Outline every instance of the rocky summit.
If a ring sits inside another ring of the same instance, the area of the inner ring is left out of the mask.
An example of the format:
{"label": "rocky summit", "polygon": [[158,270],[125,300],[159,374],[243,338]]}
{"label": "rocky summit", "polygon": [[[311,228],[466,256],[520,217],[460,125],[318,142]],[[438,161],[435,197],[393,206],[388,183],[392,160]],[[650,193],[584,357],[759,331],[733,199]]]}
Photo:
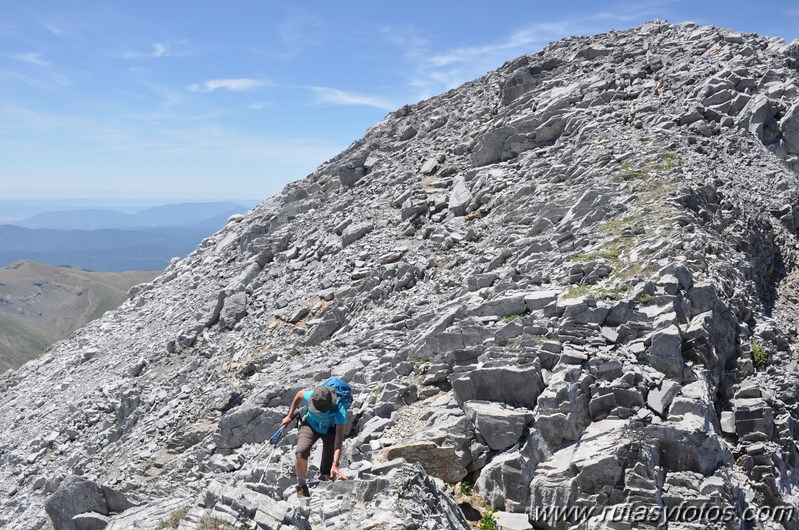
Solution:
{"label": "rocky summit", "polygon": [[[498,528],[799,528],[799,328],[799,44],[705,26],[655,21],[630,30],[562,40],[445,94],[392,112],[336,158],[226,226],[151,283],[134,288],[121,308],[86,326],[36,360],[0,377],[0,526],[16,529],[246,528],[269,529],[463,529],[494,516]],[[295,428],[273,452],[268,444],[295,393],[333,374],[351,382],[354,394],[341,466],[352,480],[330,482],[315,476],[312,457],[310,500],[295,495],[293,471]]]}

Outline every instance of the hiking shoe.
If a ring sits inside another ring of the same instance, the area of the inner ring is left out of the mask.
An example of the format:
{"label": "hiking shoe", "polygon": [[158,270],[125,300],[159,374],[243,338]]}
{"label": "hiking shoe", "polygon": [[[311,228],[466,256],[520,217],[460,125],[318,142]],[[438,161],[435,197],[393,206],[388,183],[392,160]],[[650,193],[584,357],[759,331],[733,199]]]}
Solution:
{"label": "hiking shoe", "polygon": [[306,483],[301,485],[299,483],[296,487],[296,492],[299,497],[310,497],[310,492],[308,487]]}

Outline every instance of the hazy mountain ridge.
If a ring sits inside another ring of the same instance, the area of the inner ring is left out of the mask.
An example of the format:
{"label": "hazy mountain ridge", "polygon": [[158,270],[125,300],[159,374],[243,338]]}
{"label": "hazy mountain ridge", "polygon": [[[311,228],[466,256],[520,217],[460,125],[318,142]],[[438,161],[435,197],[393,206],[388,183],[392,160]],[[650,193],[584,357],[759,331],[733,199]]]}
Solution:
{"label": "hazy mountain ridge", "polygon": [[[608,513],[644,513],[644,519],[619,521],[622,528],[668,528],[748,527],[752,513],[775,516],[762,527],[799,529],[799,417],[799,266],[799,44],[688,23],[675,25],[656,21],[627,31],[565,39],[440,96],[392,112],[339,155],[216,233],[152,282],[131,290],[129,301],[0,382],[0,487],[0,523],[19,528],[154,528],[178,513],[181,530],[196,530],[209,516],[233,525],[264,529],[470,528],[453,495],[442,483],[467,482],[487,505],[517,519],[519,528],[574,529],[605,528]],[[352,482],[313,482],[310,504],[294,496],[292,435],[269,462],[263,449],[296,392],[334,374],[351,381],[355,393],[342,462]]]}
{"label": "hazy mountain ridge", "polygon": [[212,222],[219,228],[218,220],[244,211],[249,207],[239,203],[227,201],[223,202],[182,203],[152,207],[129,213],[104,209],[86,209],[45,212],[14,222],[14,225],[27,228],[46,228],[64,230],[83,230],[116,229],[187,226],[206,226]]}
{"label": "hazy mountain ridge", "polygon": [[99,317],[105,312],[117,307],[125,300],[128,290],[135,285],[149,281],[159,273],[151,272],[98,273],[69,268],[57,268],[29,261],[23,261],[7,267],[0,269],[0,371],[21,366],[25,362],[39,355],[48,346],[69,336],[74,330]]}
{"label": "hazy mountain ridge", "polygon": [[[201,240],[219,230],[231,215],[244,211],[244,205],[230,202],[213,203],[188,203],[153,207],[130,214],[105,210],[80,210],[45,213],[13,225],[0,225],[0,266],[28,259],[55,266],[67,265],[97,271],[148,271],[164,269],[172,258],[184,256],[194,249]],[[30,226],[43,226],[49,228],[30,228]]]}

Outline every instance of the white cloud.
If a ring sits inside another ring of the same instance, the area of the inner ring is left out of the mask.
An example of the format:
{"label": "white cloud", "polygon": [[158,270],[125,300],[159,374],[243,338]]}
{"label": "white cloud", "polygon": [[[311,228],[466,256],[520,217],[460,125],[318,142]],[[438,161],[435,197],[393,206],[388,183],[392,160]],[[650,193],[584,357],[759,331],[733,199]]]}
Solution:
{"label": "white cloud", "polygon": [[522,25],[505,37],[481,42],[475,45],[436,49],[412,27],[398,27],[386,26],[378,28],[382,35],[383,41],[400,49],[406,59],[408,68],[400,74],[405,78],[408,89],[402,96],[404,104],[423,99],[453,88],[497,68],[506,61],[524,53],[535,53],[552,42],[571,35],[590,35],[607,30],[609,24],[623,26],[639,24],[646,20],[664,16],[669,5],[679,3],[679,0],[651,0],[638,3],[633,6],[626,4],[615,4],[596,12],[549,21]]}
{"label": "white cloud", "polygon": [[247,91],[262,87],[267,84],[264,80],[251,78],[227,78],[223,79],[214,79],[188,85],[187,89],[193,92],[212,92],[218,90],[224,90],[240,92]]}
{"label": "white cloud", "polygon": [[427,61],[428,66],[435,68],[457,63],[464,63],[471,64],[482,59],[494,60],[499,57],[506,57],[508,51],[514,50],[532,52],[537,51],[537,48],[553,40],[574,32],[575,26],[565,22],[557,22],[553,23],[536,24],[514,32],[509,38],[498,42],[485,44],[480,46],[458,48],[430,57]]}
{"label": "white cloud", "polygon": [[255,101],[246,106],[248,109],[255,110],[263,110],[270,107],[274,107],[276,105],[272,102]]}
{"label": "white cloud", "polygon": [[388,43],[397,47],[403,50],[405,55],[410,58],[417,58],[427,56],[429,47],[429,41],[425,38],[412,26],[389,26],[385,25],[378,28],[378,29]]}
{"label": "white cloud", "polygon": [[394,110],[398,106],[388,100],[327,87],[310,86],[306,88],[315,94],[315,98],[312,103],[321,105],[323,104],[353,106],[368,106],[388,110]]}
{"label": "white cloud", "polygon": [[286,47],[290,55],[308,47],[320,45],[323,41],[321,37],[322,31],[326,26],[324,20],[314,15],[306,13],[296,13],[284,19],[279,25],[278,30],[278,34]]}
{"label": "white cloud", "polygon": [[44,22],[43,24],[45,28],[49,31],[55,36],[61,39],[67,39],[71,36],[61,27],[57,25],[48,22]]}
{"label": "white cloud", "polygon": [[149,51],[141,52],[124,52],[120,55],[125,59],[148,58],[177,57],[184,57],[191,54],[186,41],[175,41],[173,42],[157,42],[151,43]]}
{"label": "white cloud", "polygon": [[48,66],[51,64],[42,57],[40,53],[18,53],[16,54],[11,54],[10,57],[16,60],[39,66]]}
{"label": "white cloud", "polygon": [[0,79],[8,79],[15,82],[22,83],[34,88],[51,90],[71,85],[71,80],[66,76],[57,72],[53,72],[50,68],[44,71],[39,75],[32,76],[13,71],[5,70],[0,70]]}
{"label": "white cloud", "polygon": [[799,17],[799,9],[789,9],[784,12],[784,13],[786,16],[795,17]]}

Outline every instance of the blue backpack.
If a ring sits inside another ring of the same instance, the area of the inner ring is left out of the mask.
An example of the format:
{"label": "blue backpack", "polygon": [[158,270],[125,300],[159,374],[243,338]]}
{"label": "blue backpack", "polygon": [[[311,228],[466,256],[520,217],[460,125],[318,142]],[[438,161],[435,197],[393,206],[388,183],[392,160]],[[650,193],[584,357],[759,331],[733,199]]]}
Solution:
{"label": "blue backpack", "polygon": [[345,410],[349,409],[352,401],[352,393],[350,385],[345,381],[336,377],[331,377],[320,384],[324,386],[330,387],[336,391],[337,398],[344,406]]}

